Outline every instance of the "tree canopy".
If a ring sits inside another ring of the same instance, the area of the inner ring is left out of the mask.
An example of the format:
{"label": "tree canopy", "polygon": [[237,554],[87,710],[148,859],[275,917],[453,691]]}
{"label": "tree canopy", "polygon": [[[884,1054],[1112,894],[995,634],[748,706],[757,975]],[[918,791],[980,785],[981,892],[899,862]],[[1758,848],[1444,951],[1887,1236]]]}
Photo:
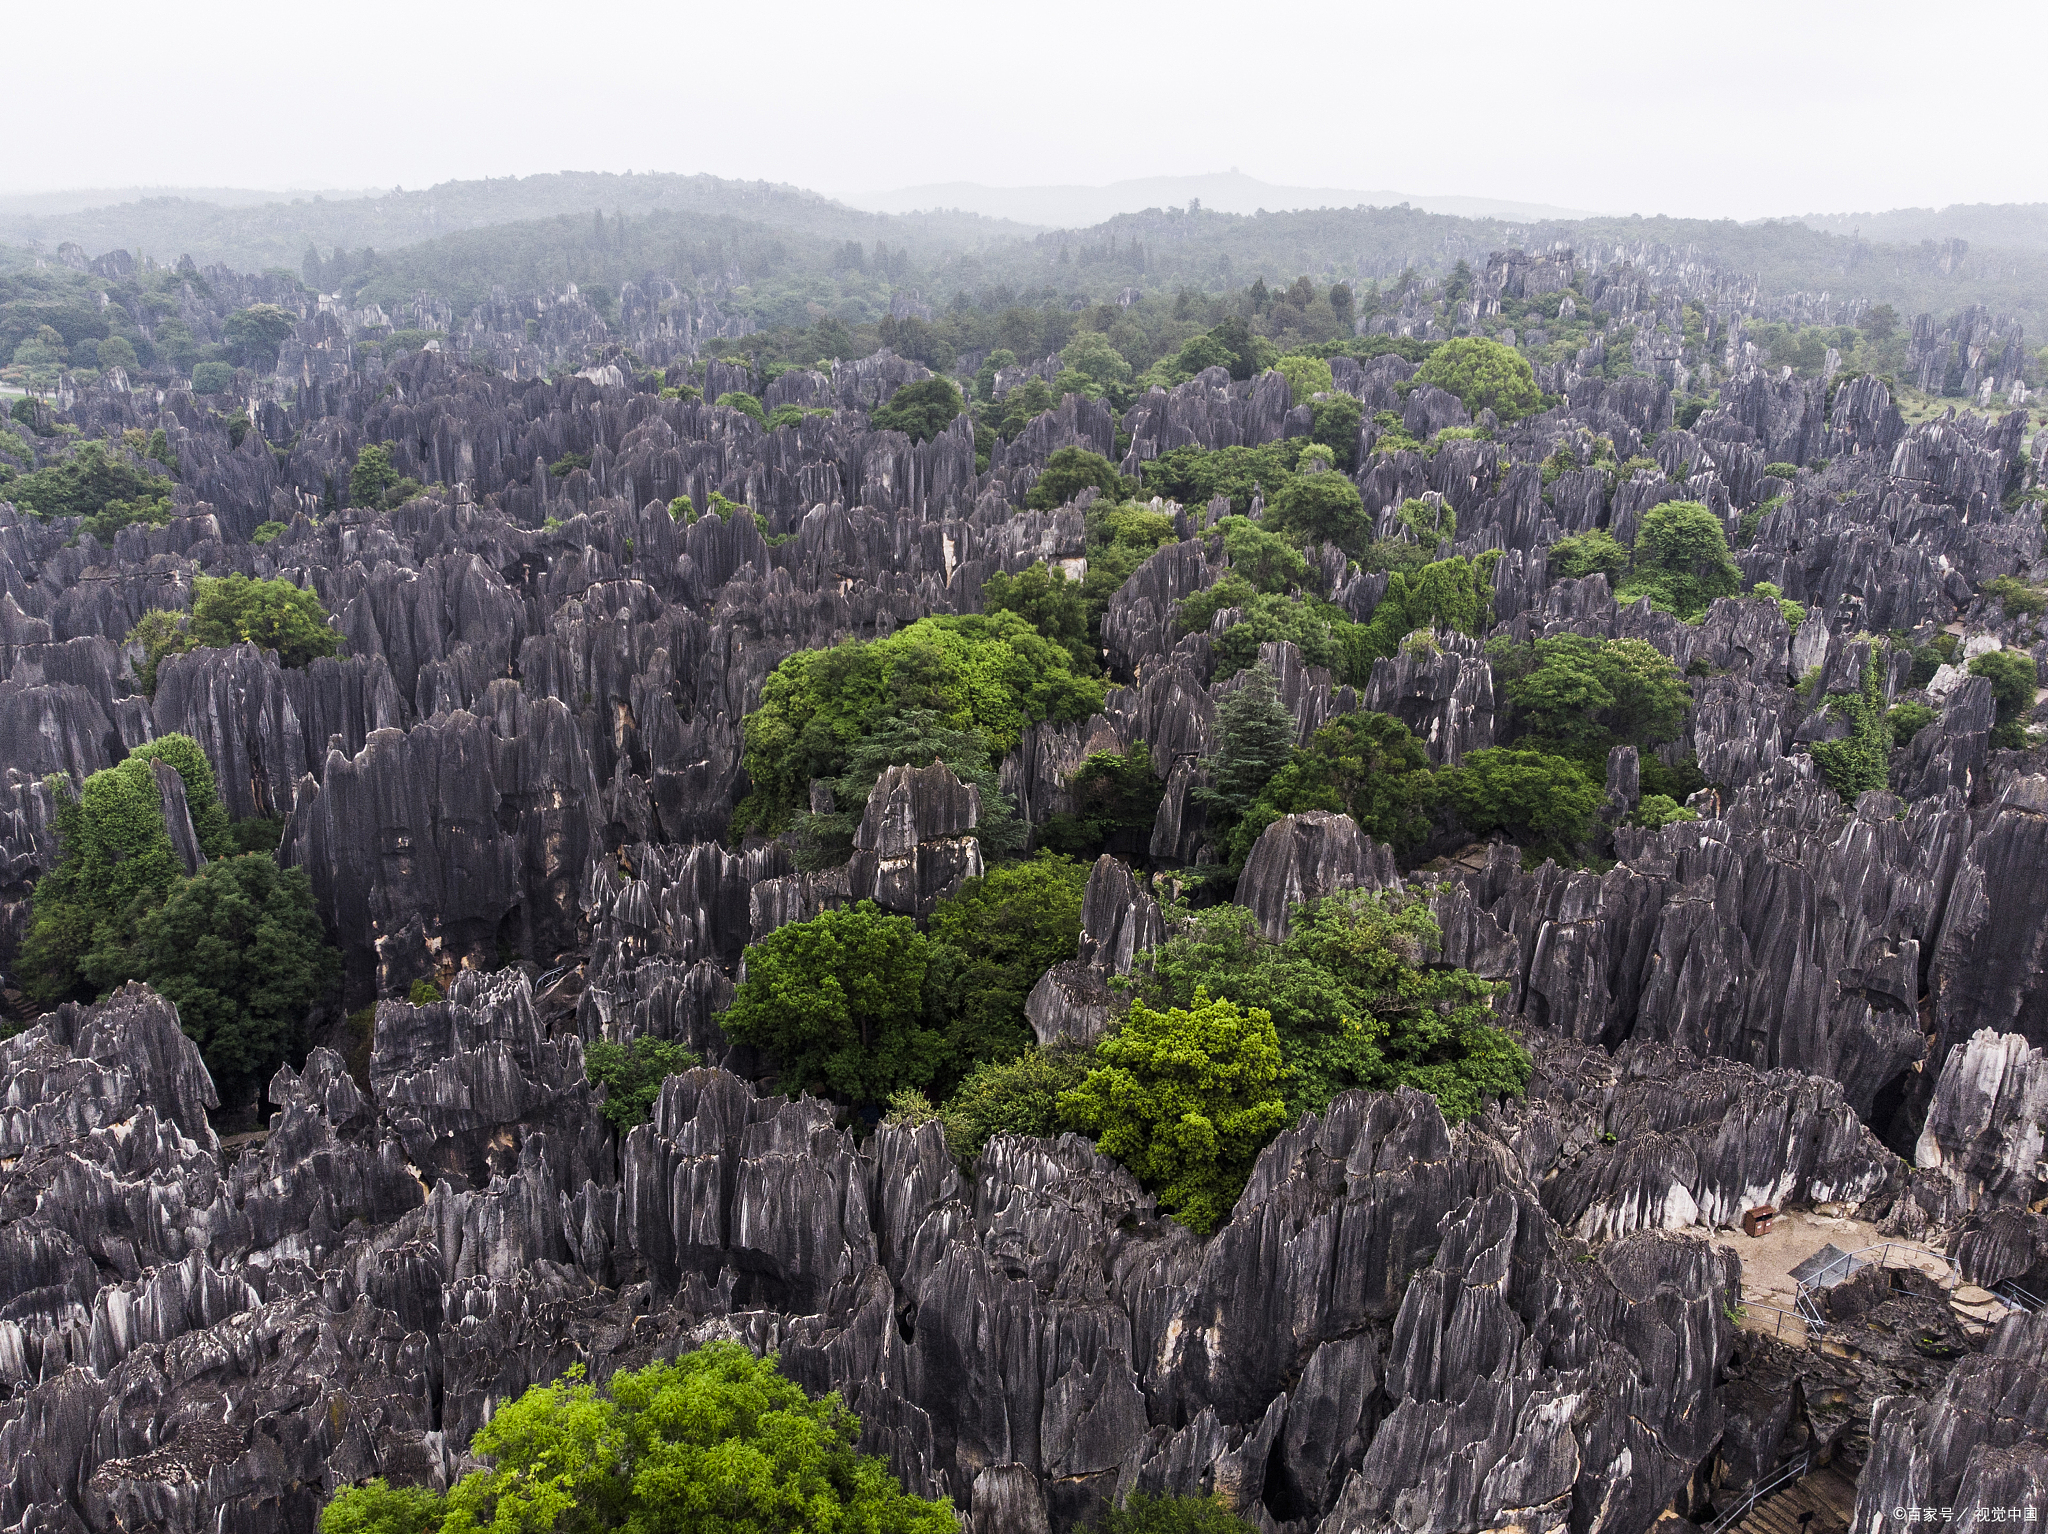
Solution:
{"label": "tree canopy", "polygon": [[1101,455],[1075,446],[1058,448],[1049,456],[1045,469],[1027,494],[1026,506],[1034,510],[1053,510],[1072,501],[1085,489],[1093,487],[1105,498],[1113,500],[1122,495],[1126,486],[1113,464]]}
{"label": "tree canopy", "polygon": [[885,404],[870,415],[872,429],[902,431],[916,442],[928,441],[946,431],[966,407],[959,388],[948,377],[936,376],[900,386]]}
{"label": "tree canopy", "polygon": [[1653,605],[1690,621],[1699,617],[1714,598],[1735,595],[1741,590],[1741,573],[1729,553],[1725,530],[1717,515],[1697,501],[1671,501],[1658,504],[1643,515],[1633,550],[1631,571],[1618,594],[1624,602],[1648,597]]}
{"label": "tree canopy", "polygon": [[1074,675],[1071,654],[1014,612],[925,618],[874,642],[847,641],[831,649],[797,651],[766,678],[758,707],[744,721],[745,765],[751,789],[735,815],[735,827],[781,831],[807,799],[811,781],[844,773],[857,744],[885,722],[910,710],[928,710],[945,728],[980,731],[991,761],[1001,760],[1033,722],[1084,720],[1099,710],[1105,693],[1102,682]]}
{"label": "tree canopy", "polygon": [[1440,344],[1416,371],[1412,382],[1431,385],[1458,397],[1474,416],[1490,408],[1504,425],[1542,409],[1542,395],[1535,382],[1531,365],[1518,351],[1499,342],[1479,337],[1461,337]]}
{"label": "tree canopy", "polygon": [[1187,1006],[1158,1011],[1136,1000],[1119,1028],[1097,1045],[1097,1064],[1078,1086],[1059,1096],[1061,1122],[1092,1137],[1100,1150],[1127,1166],[1177,1219],[1204,1235],[1226,1219],[1262,1146],[1288,1122],[1278,1085],[1283,1065],[1271,1015],[1198,992]]}
{"label": "tree canopy", "polygon": [[603,1388],[586,1383],[579,1368],[498,1408],[468,1446],[489,1468],[473,1470],[443,1494],[373,1482],[342,1491],[321,1514],[320,1534],[608,1534],[790,1534],[799,1530],[840,1530],[871,1534],[957,1534],[957,1520],[950,1504],[914,1498],[901,1489],[882,1458],[855,1450],[860,1424],[835,1392],[816,1399],[777,1371],[775,1355],[757,1358],[737,1341],[713,1341],[675,1360],[615,1374]]}
{"label": "tree canopy", "polygon": [[1491,748],[1467,754],[1460,765],[1438,773],[1436,789],[1455,809],[1466,828],[1477,837],[1503,831],[1541,855],[1555,856],[1562,862],[1576,862],[1575,851],[1589,837],[1591,815],[1598,808],[1604,789],[1571,760],[1536,750]]}
{"label": "tree canopy", "polygon": [[1276,944],[1262,934],[1251,912],[1235,905],[1199,911],[1186,927],[1153,952],[1151,970],[1139,983],[1139,993],[1154,1005],[1185,1005],[1205,992],[1271,1014],[1285,1067],[1280,1083],[1290,1121],[1304,1112],[1321,1112],[1336,1094],[1349,1089],[1390,1090],[1403,1085],[1432,1093],[1448,1119],[1467,1118],[1499,1096],[1520,1093],[1531,1069],[1526,1051],[1492,1023],[1491,998],[1497,987],[1466,971],[1430,963],[1442,935],[1424,905],[1393,896],[1347,890],[1300,910],[1286,940]]}
{"label": "tree canopy", "polygon": [[1606,756],[1613,745],[1632,744],[1644,752],[1680,737],[1691,696],[1689,685],[1670,659],[1643,641],[1560,634],[1521,647],[1502,639],[1487,648],[1530,748],[1571,759],[1604,781]]}

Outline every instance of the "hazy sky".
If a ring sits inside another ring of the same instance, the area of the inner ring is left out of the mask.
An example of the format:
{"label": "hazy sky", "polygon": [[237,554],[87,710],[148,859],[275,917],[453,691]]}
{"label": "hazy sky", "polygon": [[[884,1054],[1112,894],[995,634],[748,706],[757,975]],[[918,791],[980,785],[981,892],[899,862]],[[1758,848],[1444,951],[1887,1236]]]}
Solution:
{"label": "hazy sky", "polygon": [[569,169],[702,172],[791,182],[838,194],[950,179],[996,184],[1083,183],[1237,168],[1273,183],[1499,197],[1611,211],[1735,217],[2048,198],[2048,109],[2035,87],[2048,42],[2048,8],[2038,0],[1928,5],[1738,0],[1706,5],[1498,3],[1087,4],[777,3],[393,4],[276,7],[104,0],[90,7],[12,7],[0,192],[143,185],[378,187]]}

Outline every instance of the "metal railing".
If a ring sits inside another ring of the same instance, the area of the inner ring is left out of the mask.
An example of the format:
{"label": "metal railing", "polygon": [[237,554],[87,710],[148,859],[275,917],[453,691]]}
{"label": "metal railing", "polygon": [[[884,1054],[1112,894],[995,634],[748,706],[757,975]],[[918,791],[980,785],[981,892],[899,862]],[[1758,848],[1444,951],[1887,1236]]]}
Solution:
{"label": "metal railing", "polygon": [[1784,1322],[1788,1320],[1796,1322],[1804,1328],[1809,1339],[1826,1331],[1826,1322],[1818,1317],[1795,1311],[1788,1311],[1778,1307],[1743,1299],[1739,1304],[1744,1313],[1759,1311],[1770,1312],[1774,1317],[1771,1335],[1781,1336]]}
{"label": "metal railing", "polygon": [[1767,1476],[1751,1488],[1738,1503],[1718,1517],[1708,1528],[1708,1534],[1723,1534],[1737,1523],[1758,1503],[1806,1475],[1812,1469],[1813,1451],[1810,1447],[1800,1455],[1783,1462]]}
{"label": "metal railing", "polygon": [[1995,1287],[1991,1292],[2009,1305],[2028,1312],[2038,1312],[2044,1308],[2044,1300],[2020,1286],[2016,1281],[2008,1279]]}
{"label": "metal railing", "polygon": [[[1858,1267],[1874,1265],[1890,1270],[1894,1265],[1887,1261],[1894,1248],[1940,1261],[1947,1268],[1953,1285],[1962,1283],[1961,1274],[1953,1257],[1913,1243],[1888,1241],[1842,1254],[1817,1270],[1811,1279],[1799,1282],[1799,1294],[1802,1299],[1830,1285],[1824,1282],[1831,1274],[1838,1274],[1837,1280],[1845,1278]],[[1879,1254],[1875,1259],[1865,1255],[1874,1252]],[[1908,1262],[1897,1266],[1917,1266]]]}

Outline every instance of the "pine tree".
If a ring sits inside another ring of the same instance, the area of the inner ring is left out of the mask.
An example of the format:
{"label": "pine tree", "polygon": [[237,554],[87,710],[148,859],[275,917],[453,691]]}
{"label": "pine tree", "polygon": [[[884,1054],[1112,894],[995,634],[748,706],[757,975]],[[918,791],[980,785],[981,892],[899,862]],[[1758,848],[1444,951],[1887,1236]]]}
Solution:
{"label": "pine tree", "polygon": [[1214,781],[1212,786],[1195,790],[1196,802],[1207,810],[1220,841],[1258,799],[1273,776],[1292,761],[1297,731],[1295,719],[1281,698],[1273,675],[1261,664],[1243,673],[1245,683],[1223,700],[1218,710],[1216,754],[1204,761]]}

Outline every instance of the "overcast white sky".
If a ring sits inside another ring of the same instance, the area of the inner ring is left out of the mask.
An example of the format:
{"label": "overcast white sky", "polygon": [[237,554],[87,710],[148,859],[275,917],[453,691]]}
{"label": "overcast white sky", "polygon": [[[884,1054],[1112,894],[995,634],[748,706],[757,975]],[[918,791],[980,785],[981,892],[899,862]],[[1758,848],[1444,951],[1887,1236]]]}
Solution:
{"label": "overcast white sky", "polygon": [[1238,168],[1273,183],[1499,197],[1610,211],[1735,217],[2048,199],[2048,101],[2038,89],[2048,30],[2043,0],[1948,0],[1943,5],[1753,0],[1684,5],[1465,0],[1461,3],[1124,4],[746,3],[437,4],[433,0],[271,7],[203,1],[10,6],[0,193],[92,186],[417,187],[448,179],[572,169],[700,172],[792,182],[837,195],[929,182],[1082,183]]}

